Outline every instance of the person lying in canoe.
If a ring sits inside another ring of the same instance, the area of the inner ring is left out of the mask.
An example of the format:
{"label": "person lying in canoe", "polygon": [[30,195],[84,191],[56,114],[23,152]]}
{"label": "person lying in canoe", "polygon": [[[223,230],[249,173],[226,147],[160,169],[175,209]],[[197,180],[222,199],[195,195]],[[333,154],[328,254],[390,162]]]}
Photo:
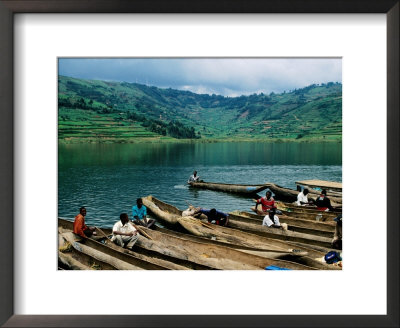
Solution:
{"label": "person lying in canoe", "polygon": [[195,171],[194,170],[193,175],[190,176],[187,182],[189,183],[192,182],[201,182],[200,178],[201,177],[197,176],[197,171]]}
{"label": "person lying in canoe", "polygon": [[312,200],[308,200],[308,196],[307,196],[309,192],[307,188],[304,188],[304,190],[298,194],[296,204],[299,206],[306,206],[313,205],[313,201]]}
{"label": "person lying in canoe", "polygon": [[136,229],[129,220],[128,214],[123,212],[120,216],[120,221],[116,222],[113,227],[113,235],[111,241],[121,247],[125,247],[129,249],[133,249],[132,248],[138,239],[138,234]]}
{"label": "person lying in canoe", "polygon": [[140,225],[145,227],[150,228],[155,224],[155,220],[153,219],[148,219],[147,216],[147,208],[144,206],[141,198],[136,199],[136,205],[132,207],[132,211],[133,221],[136,225]]}
{"label": "person lying in canoe", "polygon": [[203,214],[207,216],[207,218],[208,222],[214,224],[222,226],[227,226],[229,219],[229,215],[223,212],[219,211],[218,211],[214,208],[213,208],[209,210],[201,208],[196,208],[194,212],[194,215],[199,214]]}
{"label": "person lying in canoe", "polygon": [[260,215],[264,215],[268,214],[268,210],[273,209],[271,208],[276,208],[275,201],[272,195],[271,191],[268,190],[265,197],[262,197],[257,200],[253,199],[253,201],[257,203],[256,207],[252,209],[255,212]]}
{"label": "person lying in canoe", "polygon": [[263,226],[267,226],[269,228],[277,228],[285,230],[287,230],[287,224],[283,223],[281,224],[277,215],[276,216],[276,212],[275,208],[272,208],[268,210],[268,214],[266,215],[265,216],[262,223]]}
{"label": "person lying in canoe", "polygon": [[80,207],[80,212],[75,218],[73,226],[73,232],[84,238],[87,238],[93,236],[91,235],[96,235],[95,228],[96,227],[90,227],[86,226],[85,221],[85,217],[87,212],[85,207]]}
{"label": "person lying in canoe", "polygon": [[327,193],[326,190],[322,190],[321,193],[316,200],[315,203],[316,206],[319,211],[332,211],[333,209],[333,207],[331,205],[330,199],[327,197]]}

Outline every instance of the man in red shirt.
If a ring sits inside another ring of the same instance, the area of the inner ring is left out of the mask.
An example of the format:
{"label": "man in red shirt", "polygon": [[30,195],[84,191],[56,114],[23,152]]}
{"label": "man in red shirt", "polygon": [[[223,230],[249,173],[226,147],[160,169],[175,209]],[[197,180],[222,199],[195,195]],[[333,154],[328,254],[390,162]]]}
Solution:
{"label": "man in red shirt", "polygon": [[81,207],[80,210],[80,214],[78,214],[75,218],[74,224],[73,227],[73,232],[84,238],[86,238],[96,234],[95,229],[95,227],[90,227],[86,226],[85,221],[86,211],[85,207]]}
{"label": "man in red shirt", "polygon": [[[251,209],[253,210],[253,211],[260,215],[264,215],[268,214],[268,210],[273,208],[275,209],[276,208],[274,199],[272,196],[272,195],[271,191],[268,190],[265,197],[262,197],[257,200],[254,199],[253,201],[257,203],[256,207]],[[261,204],[261,207],[258,205]]]}

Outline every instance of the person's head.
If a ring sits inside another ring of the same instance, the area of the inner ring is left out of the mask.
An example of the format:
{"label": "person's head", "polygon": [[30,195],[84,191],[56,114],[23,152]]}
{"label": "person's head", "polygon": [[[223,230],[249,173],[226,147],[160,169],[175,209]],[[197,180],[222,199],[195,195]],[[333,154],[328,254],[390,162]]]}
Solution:
{"label": "person's head", "polygon": [[267,191],[266,194],[266,198],[269,199],[270,199],[270,198],[272,195],[271,191]]}
{"label": "person's head", "polygon": [[136,202],[139,209],[140,208],[141,208],[143,204],[143,203],[141,198],[137,198]]}
{"label": "person's head", "polygon": [[211,209],[210,210],[210,214],[213,218],[216,214],[216,210],[217,209],[213,208]]}
{"label": "person's head", "polygon": [[193,174],[195,177],[197,175],[197,171],[194,171]]}
{"label": "person's head", "polygon": [[275,208],[271,208],[270,210],[269,208],[269,215],[270,217],[274,217],[275,213],[276,213]]}
{"label": "person's head", "polygon": [[84,207],[80,207],[80,213],[82,216],[86,216],[86,208]]}
{"label": "person's head", "polygon": [[321,192],[321,196],[322,195],[326,196],[327,194],[326,190],[324,188]]}
{"label": "person's head", "polygon": [[303,193],[305,195],[307,195],[309,192],[310,191],[306,188],[304,188]]}
{"label": "person's head", "polygon": [[123,225],[127,223],[129,220],[128,214],[127,213],[124,213],[120,214],[120,219]]}

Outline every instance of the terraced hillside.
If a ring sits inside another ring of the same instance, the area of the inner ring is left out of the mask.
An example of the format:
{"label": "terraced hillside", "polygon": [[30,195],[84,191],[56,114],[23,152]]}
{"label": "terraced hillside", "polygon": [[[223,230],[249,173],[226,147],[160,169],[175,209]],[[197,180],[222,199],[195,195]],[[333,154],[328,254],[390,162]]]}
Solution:
{"label": "terraced hillside", "polygon": [[315,85],[279,94],[254,94],[249,96],[231,97],[197,94],[186,91],[156,88],[138,84],[74,79],[69,77],[59,76],[59,139],[66,141],[123,142],[171,140],[181,139],[224,140],[329,140],[340,141],[342,128],[342,86],[338,83]]}

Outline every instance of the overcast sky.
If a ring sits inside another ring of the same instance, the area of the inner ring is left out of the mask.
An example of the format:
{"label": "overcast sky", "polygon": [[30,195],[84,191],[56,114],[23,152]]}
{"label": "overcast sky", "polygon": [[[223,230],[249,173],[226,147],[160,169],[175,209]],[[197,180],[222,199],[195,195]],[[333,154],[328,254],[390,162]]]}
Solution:
{"label": "overcast sky", "polygon": [[197,93],[217,94],[227,96],[247,95],[262,92],[268,94],[272,92],[278,93],[303,87],[313,84],[342,81],[342,66],[341,59],[288,59],[258,58],[249,59],[243,58],[229,59],[105,59],[59,59],[59,75],[88,79],[133,82],[164,88],[170,88],[182,90],[187,90]]}

